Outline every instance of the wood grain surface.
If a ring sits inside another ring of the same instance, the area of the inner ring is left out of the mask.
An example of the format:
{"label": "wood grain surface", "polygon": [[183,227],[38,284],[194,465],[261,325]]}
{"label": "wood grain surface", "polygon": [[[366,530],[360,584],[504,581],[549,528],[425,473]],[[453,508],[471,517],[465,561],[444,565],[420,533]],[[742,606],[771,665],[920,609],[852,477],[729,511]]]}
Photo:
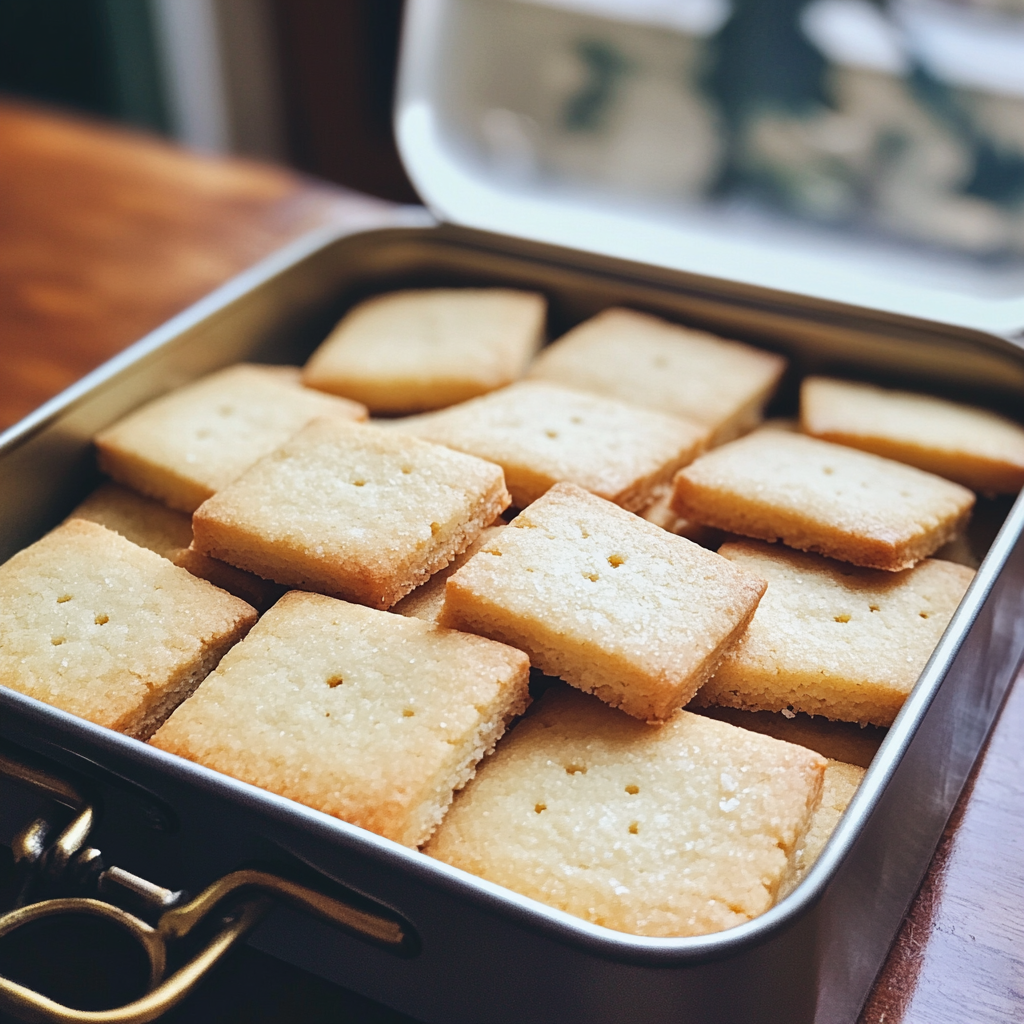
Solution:
{"label": "wood grain surface", "polygon": [[[307,181],[283,170],[236,161],[204,159],[151,139],[0,103],[0,427],[7,426],[95,366],[288,239],[318,224],[365,222],[382,208],[378,201]],[[947,828],[938,851],[860,1019],[860,1024],[989,1024],[1024,1020],[1024,687],[1017,683]],[[396,1021],[408,1019],[249,950],[242,950],[171,1017],[183,1021]]]}
{"label": "wood grain surface", "polygon": [[308,180],[282,169],[244,161],[202,158],[152,138],[83,121],[54,117],[25,106],[0,103],[0,368],[0,430],[11,424],[112,355],[286,241],[319,224],[360,217],[386,204]]}

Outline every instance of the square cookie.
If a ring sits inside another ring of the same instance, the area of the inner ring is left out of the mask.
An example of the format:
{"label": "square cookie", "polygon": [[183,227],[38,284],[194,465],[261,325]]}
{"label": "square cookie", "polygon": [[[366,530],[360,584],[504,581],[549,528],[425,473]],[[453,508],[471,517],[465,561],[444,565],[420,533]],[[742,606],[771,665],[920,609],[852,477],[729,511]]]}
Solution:
{"label": "square cookie", "polygon": [[194,549],[282,584],[310,589],[381,608],[391,606],[465,549],[509,504],[500,466],[403,435],[334,419],[320,419],[312,423],[200,507],[193,518]]}
{"label": "square cookie", "polygon": [[395,292],[368,299],[351,310],[309,359],[302,376],[306,385],[362,402],[375,413],[394,414],[426,411],[457,403],[517,381],[544,340],[546,301],[541,294],[500,288],[486,289],[458,288]]}
{"label": "square cookie", "polygon": [[283,368],[241,364],[226,368],[152,401],[100,432],[95,439],[100,468],[117,481],[183,512],[192,513],[202,502],[234,480],[260,458],[274,450],[315,417],[332,416],[345,420],[361,420],[367,417],[365,406],[299,386]]}
{"label": "square cookie", "polygon": [[438,623],[445,603],[445,591],[447,579],[484,546],[491,542],[506,527],[502,524],[485,528],[477,539],[475,540],[446,567],[438,571],[422,584],[390,608],[392,612],[421,619],[433,623]]}
{"label": "square cookie", "polygon": [[701,935],[736,926],[771,908],[820,799],[826,760],[809,750],[683,711],[660,728],[637,722],[582,694],[558,687],[545,693],[460,795],[425,850],[429,855],[539,901],[607,928],[652,937]]}
{"label": "square cookie", "polygon": [[531,366],[527,376],[619,399],[652,410],[658,410],[698,422],[710,430],[712,446],[726,442],[756,426],[785,369],[787,361],[779,355],[626,309],[610,308],[579,325],[543,350]]}
{"label": "square cookie", "polygon": [[619,401],[539,382],[523,382],[444,411],[394,423],[395,429],[501,464],[514,505],[523,509],[558,482],[570,482],[633,511],[649,505],[659,487],[669,484],[676,470],[690,462],[707,446],[706,429],[676,417],[640,409]]}
{"label": "square cookie", "polygon": [[242,638],[257,618],[251,606],[171,564],[168,560],[93,522],[71,519],[0,566],[0,684],[98,724],[145,739],[202,680],[230,646]]}
{"label": "square cookie", "polygon": [[242,599],[260,611],[270,606],[284,591],[280,586],[220,561],[201,554],[190,547],[193,535],[191,517],[115,483],[105,483],[90,494],[68,517],[89,520],[116,532],[138,545],[156,552],[189,572]]}
{"label": "square cookie", "polygon": [[975,574],[964,566],[931,558],[898,573],[862,568],[761,543],[724,543],[718,554],[768,581],[768,589],[745,632],[726,653],[713,678],[697,693],[695,704],[722,705],[753,710],[804,712],[836,720],[890,726],[924,667]]}
{"label": "square cookie", "polygon": [[446,810],[454,792],[472,776],[476,765],[502,734],[508,721],[528,705],[528,660],[521,652],[483,639],[315,594],[292,592],[283,597],[151,740],[156,746],[413,847],[427,840]]}
{"label": "square cookie", "polygon": [[672,717],[712,674],[724,652],[748,622],[764,590],[765,582],[716,554],[669,533],[573,485],[559,484],[527,509],[448,580],[442,623],[510,644],[527,652],[534,666],[641,719],[654,721]]}
{"label": "square cookie", "polygon": [[868,567],[895,571],[910,567],[958,535],[966,523],[974,504],[974,494],[961,486],[892,460],[801,435],[778,431],[760,431],[704,455],[676,476],[673,507],[680,516],[741,535],[772,541]]}
{"label": "square cookie", "polygon": [[83,519],[96,523],[120,534],[135,544],[173,560],[175,554],[192,542],[191,516],[110,481],[101,485],[84,499],[66,519]]}
{"label": "square cookie", "polygon": [[791,870],[783,881],[778,896],[780,900],[795,889],[814,865],[856,793],[865,773],[865,769],[859,766],[829,759],[825,770],[821,801],[811,820],[810,825],[792,859]]}
{"label": "square cookie", "polygon": [[638,513],[645,520],[669,532],[686,538],[694,542],[713,549],[721,542],[723,534],[714,528],[680,517],[671,506],[673,489],[669,486],[658,490],[653,502]]}
{"label": "square cookie", "polygon": [[878,388],[867,384],[817,377],[805,378],[801,388],[801,417],[803,429],[810,435],[877,454],[925,470],[987,494],[1016,493],[1024,486],[1024,427],[995,413],[926,395]]}

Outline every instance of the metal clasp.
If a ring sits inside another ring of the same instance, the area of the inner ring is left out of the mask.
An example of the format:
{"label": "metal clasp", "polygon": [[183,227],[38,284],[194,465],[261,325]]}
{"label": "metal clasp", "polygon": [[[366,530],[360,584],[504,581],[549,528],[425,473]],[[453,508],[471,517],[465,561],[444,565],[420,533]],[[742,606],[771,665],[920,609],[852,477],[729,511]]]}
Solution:
{"label": "metal clasp", "polygon": [[[282,902],[402,956],[414,953],[419,942],[410,925],[394,914],[323,893],[273,871],[247,868],[227,874],[187,902],[184,893],[163,888],[118,867],[104,868],[100,851],[85,845],[96,818],[96,804],[83,789],[47,769],[28,764],[23,758],[0,751],[0,775],[48,795],[73,810],[72,820],[49,842],[53,827],[46,817],[33,821],[18,834],[12,847],[19,876],[15,908],[0,917],[0,940],[42,918],[83,915],[103,918],[123,928],[144,949],[150,968],[147,994],[125,1006],[104,1010],[81,1010],[66,1006],[10,979],[0,976],[0,1010],[26,1021],[95,1024],[139,1024],[155,1020],[185,998],[234,945],[249,934],[276,902]],[[187,962],[167,978],[168,946],[191,936],[219,915],[218,929]]]}

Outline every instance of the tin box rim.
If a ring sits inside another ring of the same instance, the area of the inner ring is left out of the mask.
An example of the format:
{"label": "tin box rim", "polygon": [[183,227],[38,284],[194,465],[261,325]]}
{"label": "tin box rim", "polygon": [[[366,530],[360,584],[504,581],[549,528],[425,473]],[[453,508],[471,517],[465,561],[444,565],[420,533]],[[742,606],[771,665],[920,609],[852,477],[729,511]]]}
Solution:
{"label": "tin box rim", "polygon": [[[1024,494],[1017,499],[954,616],[866,774],[858,792],[818,861],[791,894],[760,916],[728,930],[701,936],[655,939],[615,931],[552,908],[307,807],[171,755],[12,691],[0,690],[0,705],[80,743],[77,757],[90,750],[135,760],[234,802],[259,808],[271,817],[325,835],[344,846],[359,849],[461,899],[512,918],[520,924],[608,960],[663,966],[693,964],[732,957],[790,927],[823,896],[834,874],[862,832],[943,681],[949,667],[1024,529]],[[70,411],[77,403],[177,337],[181,331],[222,314],[269,280],[299,267],[320,251],[379,230],[317,231],[304,236],[232,280],[94,371],[0,437],[0,458]],[[385,221],[382,231],[430,229],[430,221],[417,211],[396,211],[396,217]],[[644,267],[635,267],[637,276],[643,276]]]}

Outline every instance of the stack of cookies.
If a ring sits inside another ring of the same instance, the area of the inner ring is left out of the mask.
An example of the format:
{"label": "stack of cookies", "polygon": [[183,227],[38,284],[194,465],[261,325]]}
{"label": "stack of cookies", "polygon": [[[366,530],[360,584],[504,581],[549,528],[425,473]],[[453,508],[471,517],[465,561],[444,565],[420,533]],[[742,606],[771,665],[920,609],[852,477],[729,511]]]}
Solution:
{"label": "stack of cookies", "polygon": [[506,289],[437,289],[380,295],[354,308],[303,368],[232,366],[147,404],[96,437],[99,467],[111,477],[50,534],[0,567],[0,684],[340,818],[599,925],[648,936],[699,935],[749,921],[791,889],[813,864],[971,581],[971,568],[931,556],[962,540],[975,497],[1024,485],[1024,429],[993,414],[926,397],[815,377],[804,381],[800,424],[763,425],[763,414],[787,366],[780,356],[628,310],[608,309],[543,349],[544,297]]}

